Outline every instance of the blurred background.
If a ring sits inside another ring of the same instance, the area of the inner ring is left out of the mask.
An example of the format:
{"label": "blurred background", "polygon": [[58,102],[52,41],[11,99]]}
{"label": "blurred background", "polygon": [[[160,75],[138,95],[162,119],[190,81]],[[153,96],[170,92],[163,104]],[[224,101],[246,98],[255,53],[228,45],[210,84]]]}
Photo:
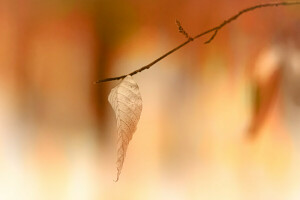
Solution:
{"label": "blurred background", "polygon": [[0,0],[0,199],[43,200],[85,200],[210,199],[250,200],[254,199],[275,200],[300,199],[300,135],[300,7],[296,6],[260,9],[246,14],[222,29],[210,44],[204,45],[209,35],[197,40],[161,61],[152,68],[134,76],[140,88],[143,100],[143,110],[137,130],[129,146],[122,173],[118,183],[113,182],[116,176],[116,125],[114,113],[107,100],[108,94],[118,81],[100,84],[93,84],[95,80],[125,74],[147,64],[184,41],[184,36],[179,33],[175,23],[177,18],[189,34],[194,36],[222,22],[244,8],[267,2],[262,0],[232,1],[220,0],[66,0],[62,1],[16,0]]}

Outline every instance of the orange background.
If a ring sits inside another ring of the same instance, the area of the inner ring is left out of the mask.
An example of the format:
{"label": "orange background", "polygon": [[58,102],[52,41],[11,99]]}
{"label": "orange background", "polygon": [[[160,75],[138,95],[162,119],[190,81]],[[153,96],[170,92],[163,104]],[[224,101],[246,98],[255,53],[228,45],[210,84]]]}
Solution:
{"label": "orange background", "polygon": [[129,146],[123,170],[119,182],[114,184],[116,152],[116,126],[114,114],[107,101],[108,94],[118,81],[94,85],[95,80],[128,73],[152,61],[185,40],[176,28],[175,19],[179,20],[187,32],[193,36],[217,25],[246,7],[267,2],[259,0],[236,1],[214,0],[209,1],[191,0],[160,1],[156,0],[70,0],[66,1],[2,0],[0,4],[0,193],[0,199],[75,199],[109,199],[164,199],[243,199],[300,199],[299,151],[300,117],[300,63],[300,23],[299,6],[260,9],[244,15],[221,30],[210,44],[204,45],[209,35],[194,41],[147,70],[133,77],[139,85],[143,100],[143,111],[137,130]]}

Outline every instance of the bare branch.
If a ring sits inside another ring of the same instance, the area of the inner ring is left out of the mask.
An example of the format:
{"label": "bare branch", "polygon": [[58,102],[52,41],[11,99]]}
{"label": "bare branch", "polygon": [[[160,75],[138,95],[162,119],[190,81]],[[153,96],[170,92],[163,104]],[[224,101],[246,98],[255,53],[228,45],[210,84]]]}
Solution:
{"label": "bare branch", "polygon": [[199,38],[209,33],[214,32],[210,39],[203,44],[207,44],[211,42],[215,37],[220,29],[221,29],[226,25],[237,19],[238,17],[247,12],[249,12],[257,9],[260,8],[270,7],[285,6],[300,5],[300,1],[296,1],[294,2],[287,2],[269,3],[256,5],[242,10],[235,15],[226,20],[219,25],[215,27],[203,32],[199,34],[194,37],[190,37],[184,30],[180,24],[180,22],[176,20],[177,26],[178,24],[179,32],[180,32],[185,35],[188,39],[188,40],[169,51],[150,63],[128,74],[116,77],[108,78],[101,80],[96,81],[95,83],[107,82],[110,81],[122,79],[126,77],[127,75],[131,75],[132,76],[147,69],[148,69],[158,62],[176,51],[194,40]]}

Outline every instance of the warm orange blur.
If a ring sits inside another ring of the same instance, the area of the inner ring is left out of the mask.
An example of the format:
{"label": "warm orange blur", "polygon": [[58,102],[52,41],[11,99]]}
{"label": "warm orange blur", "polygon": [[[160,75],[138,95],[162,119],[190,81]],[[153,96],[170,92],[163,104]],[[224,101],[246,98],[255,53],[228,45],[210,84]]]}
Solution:
{"label": "warm orange blur", "polygon": [[222,29],[210,44],[202,45],[209,36],[197,40],[163,60],[148,70],[133,77],[139,85],[143,100],[143,112],[136,132],[129,146],[119,183],[112,182],[116,174],[116,126],[114,114],[107,101],[108,93],[118,82],[92,84],[95,80],[128,73],[150,62],[185,40],[177,30],[175,19],[179,20],[188,33],[193,36],[214,26],[246,7],[268,2],[259,0],[236,1],[216,0],[212,1],[186,0],[163,1],[159,0],[71,0],[67,1],[1,0],[0,6],[0,199],[51,200],[135,200],[156,199],[167,200],[200,199],[257,200],[293,200],[300,199],[300,173],[298,169],[300,162],[300,76],[300,6],[260,9],[246,14]]}

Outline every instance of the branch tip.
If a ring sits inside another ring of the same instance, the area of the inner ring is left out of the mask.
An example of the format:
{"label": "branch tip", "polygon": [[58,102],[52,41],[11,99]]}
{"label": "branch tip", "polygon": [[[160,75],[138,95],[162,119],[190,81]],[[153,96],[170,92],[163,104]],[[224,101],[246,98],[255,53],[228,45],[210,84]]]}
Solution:
{"label": "branch tip", "polygon": [[184,35],[185,37],[189,39],[193,37],[190,37],[188,33],[184,30],[179,20],[176,19],[176,23],[178,28],[178,31]]}

